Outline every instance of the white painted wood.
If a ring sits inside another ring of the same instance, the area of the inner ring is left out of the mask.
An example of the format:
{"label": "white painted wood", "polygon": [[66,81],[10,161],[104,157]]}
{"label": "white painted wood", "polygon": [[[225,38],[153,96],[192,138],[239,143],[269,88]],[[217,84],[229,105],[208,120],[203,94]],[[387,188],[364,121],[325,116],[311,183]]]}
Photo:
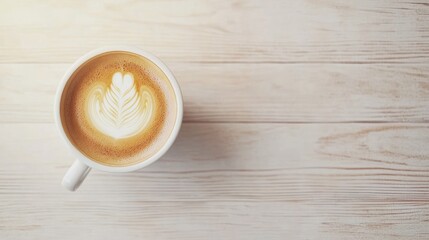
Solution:
{"label": "white painted wood", "polygon": [[123,44],[132,44],[154,53],[166,61],[199,62],[242,62],[327,63],[427,63],[429,59],[428,23],[429,11],[426,0],[366,0],[354,1],[332,0],[309,0],[303,1],[285,0],[261,1],[257,0],[245,1],[192,0],[178,1],[136,1],[130,0],[86,1],[35,1],[18,0],[14,1],[2,1],[0,12],[0,62],[39,62],[46,63],[71,62],[87,51],[102,45]]}
{"label": "white painted wood", "polygon": [[[199,1],[195,0],[173,1],[18,1],[0,1],[0,239],[225,239],[429,239],[429,81],[429,2],[421,0],[373,0],[351,1],[332,0],[278,1]],[[94,48],[114,44],[130,44],[152,52],[163,59],[175,74],[182,87],[185,100],[185,123],[175,145],[163,158],[147,168],[130,174],[114,174],[92,171],[78,192],[70,193],[61,187],[61,179],[73,160],[56,132],[52,115],[53,99],[57,84],[68,66],[82,54]]]}
{"label": "white painted wood", "polygon": [[90,238],[95,239],[115,238],[140,239],[146,237],[161,239],[210,239],[227,238],[254,239],[268,238],[321,239],[405,239],[419,236],[422,240],[428,237],[429,166],[428,160],[429,124],[242,124],[186,123],[176,143],[164,158],[143,170],[128,174],[114,174],[92,171],[78,192],[71,193],[61,187],[60,181],[68,166],[74,161],[62,144],[53,124],[0,124],[1,162],[0,177],[0,239],[29,239],[54,238],[60,235],[62,239]]}
{"label": "white painted wood", "polygon": [[[317,64],[299,64],[295,65],[281,64],[207,64],[171,63],[170,67],[181,85],[185,104],[184,122],[353,122],[427,122],[429,118],[429,64],[410,65],[393,65],[377,64],[365,65]],[[0,95],[2,99],[0,106],[0,122],[53,122],[52,113],[54,96],[58,82],[70,64],[0,64]]]}

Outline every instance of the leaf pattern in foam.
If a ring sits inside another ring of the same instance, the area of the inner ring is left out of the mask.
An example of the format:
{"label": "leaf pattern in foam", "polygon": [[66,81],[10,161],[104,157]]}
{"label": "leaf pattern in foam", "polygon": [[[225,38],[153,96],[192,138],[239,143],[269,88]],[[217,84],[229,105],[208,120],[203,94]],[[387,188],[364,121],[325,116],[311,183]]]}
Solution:
{"label": "leaf pattern in foam", "polygon": [[137,91],[133,76],[129,73],[122,74],[121,72],[117,72],[113,75],[111,84],[108,88],[98,85],[89,95],[87,107],[89,116],[93,124],[97,129],[105,134],[115,138],[123,138],[130,137],[138,133],[147,126],[151,118],[153,111],[153,99],[148,89],[144,87]]}

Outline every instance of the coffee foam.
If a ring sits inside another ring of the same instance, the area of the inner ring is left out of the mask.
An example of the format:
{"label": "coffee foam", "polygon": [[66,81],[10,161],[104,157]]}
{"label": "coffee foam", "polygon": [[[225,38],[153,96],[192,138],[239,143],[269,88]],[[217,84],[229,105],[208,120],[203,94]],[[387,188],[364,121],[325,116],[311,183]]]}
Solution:
{"label": "coffee foam", "polygon": [[113,75],[111,85],[107,87],[103,84],[98,84],[90,91],[86,106],[86,110],[90,120],[96,129],[107,135],[117,139],[122,138],[131,137],[146,128],[148,124],[152,119],[154,104],[153,96],[149,89],[143,86],[138,91],[136,88],[133,75],[129,73],[122,74],[121,72],[117,72]]}
{"label": "coffee foam", "polygon": [[127,52],[110,52],[93,58],[86,62],[72,75],[65,88],[61,103],[61,119],[67,135],[71,142],[85,155],[93,160],[106,165],[115,166],[125,166],[134,164],[145,160],[156,153],[165,143],[169,136],[175,123],[177,103],[173,89],[167,77],[154,63],[143,57]]}

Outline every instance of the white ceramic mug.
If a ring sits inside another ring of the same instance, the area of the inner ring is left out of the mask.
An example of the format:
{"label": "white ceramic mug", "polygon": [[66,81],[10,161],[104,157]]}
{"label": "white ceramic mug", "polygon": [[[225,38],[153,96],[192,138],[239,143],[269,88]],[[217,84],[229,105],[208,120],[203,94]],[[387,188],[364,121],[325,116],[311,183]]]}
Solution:
{"label": "white ceramic mug", "polygon": [[[54,109],[55,120],[62,138],[76,159],[72,166],[69,168],[62,181],[62,185],[69,190],[73,191],[77,189],[83,181],[92,168],[109,172],[129,172],[137,170],[147,166],[159,159],[172,145],[177,136],[181,126],[183,114],[183,102],[180,88],[174,76],[164,63],[152,54],[133,47],[123,46],[117,47],[105,47],[94,50],[86,54],[80,58],[71,66],[62,79],[56,94]],[[156,64],[165,74],[168,78],[175,92],[177,107],[177,113],[174,126],[170,136],[164,145],[151,157],[143,161],[133,165],[116,167],[104,165],[94,161],[82,154],[71,142],[64,131],[64,127],[60,118],[60,104],[62,95],[67,82],[69,81],[71,76],[79,67],[90,59],[101,54],[113,51],[122,51],[129,52],[140,55]]]}

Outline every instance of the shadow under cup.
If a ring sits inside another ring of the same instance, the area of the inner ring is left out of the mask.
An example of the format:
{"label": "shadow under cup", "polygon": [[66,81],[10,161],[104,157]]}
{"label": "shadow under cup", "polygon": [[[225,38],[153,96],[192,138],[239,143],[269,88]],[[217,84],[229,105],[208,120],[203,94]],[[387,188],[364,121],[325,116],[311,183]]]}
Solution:
{"label": "shadow under cup", "polygon": [[183,106],[180,89],[174,77],[165,65],[158,59],[147,53],[133,51],[121,50],[102,51],[86,57],[66,74],[59,102],[59,118],[57,122],[68,141],[72,146],[72,150],[85,162],[92,167],[105,168],[101,170],[121,169],[125,171],[138,169],[147,165],[156,160],[165,153],[172,144],[180,128],[183,112]]}

